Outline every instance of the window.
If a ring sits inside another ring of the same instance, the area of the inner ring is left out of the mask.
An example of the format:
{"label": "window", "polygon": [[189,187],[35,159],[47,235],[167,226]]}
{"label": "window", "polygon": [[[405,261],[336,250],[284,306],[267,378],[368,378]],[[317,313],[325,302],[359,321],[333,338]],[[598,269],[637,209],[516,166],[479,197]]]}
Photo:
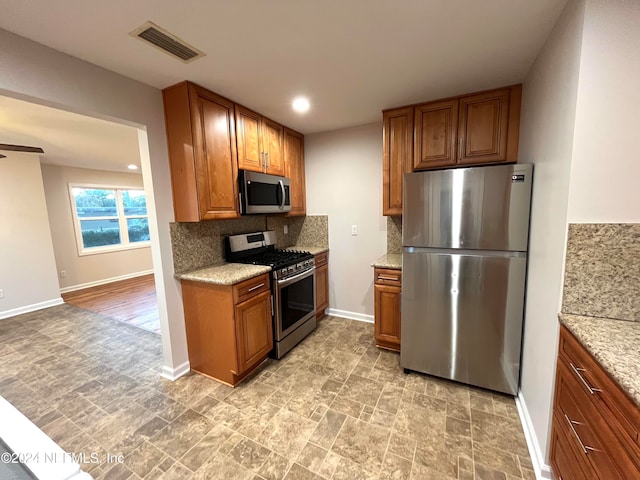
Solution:
{"label": "window", "polygon": [[150,242],[148,223],[148,218],[145,195],[143,190],[96,186],[69,185],[79,255],[149,246]]}

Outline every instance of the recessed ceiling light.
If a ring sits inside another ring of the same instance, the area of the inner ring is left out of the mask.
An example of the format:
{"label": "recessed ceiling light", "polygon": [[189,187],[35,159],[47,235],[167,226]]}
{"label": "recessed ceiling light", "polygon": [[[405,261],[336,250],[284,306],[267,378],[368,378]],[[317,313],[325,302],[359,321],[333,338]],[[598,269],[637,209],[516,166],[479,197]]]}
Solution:
{"label": "recessed ceiling light", "polygon": [[127,168],[130,170],[137,170],[138,168],[138,166],[134,164],[129,164]]}
{"label": "recessed ceiling light", "polygon": [[292,103],[292,106],[294,110],[300,113],[304,113],[308,111],[310,107],[310,103],[308,99],[305,97],[300,96],[294,99]]}

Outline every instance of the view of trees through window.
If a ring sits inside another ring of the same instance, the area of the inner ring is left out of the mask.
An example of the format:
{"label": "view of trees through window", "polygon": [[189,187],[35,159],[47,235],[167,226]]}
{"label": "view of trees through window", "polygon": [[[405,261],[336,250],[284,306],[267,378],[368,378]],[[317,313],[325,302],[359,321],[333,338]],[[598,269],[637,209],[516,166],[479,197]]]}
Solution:
{"label": "view of trees through window", "polygon": [[71,188],[77,225],[81,234],[82,250],[100,247],[119,246],[124,246],[150,241],[146,201],[144,191],[131,189],[74,187]]}

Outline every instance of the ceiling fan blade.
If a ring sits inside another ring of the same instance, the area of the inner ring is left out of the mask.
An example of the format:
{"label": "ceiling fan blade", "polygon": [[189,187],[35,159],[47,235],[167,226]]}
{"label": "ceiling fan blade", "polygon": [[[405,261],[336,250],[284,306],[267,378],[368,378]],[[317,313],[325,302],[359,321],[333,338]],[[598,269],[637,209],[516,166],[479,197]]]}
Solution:
{"label": "ceiling fan blade", "polygon": [[6,156],[1,154],[0,155],[0,160],[2,158],[6,158]]}
{"label": "ceiling fan blade", "polygon": [[0,150],[9,151],[21,152],[28,153],[39,153],[43,154],[44,150],[40,147],[36,147],[20,145],[2,144],[0,142]]}

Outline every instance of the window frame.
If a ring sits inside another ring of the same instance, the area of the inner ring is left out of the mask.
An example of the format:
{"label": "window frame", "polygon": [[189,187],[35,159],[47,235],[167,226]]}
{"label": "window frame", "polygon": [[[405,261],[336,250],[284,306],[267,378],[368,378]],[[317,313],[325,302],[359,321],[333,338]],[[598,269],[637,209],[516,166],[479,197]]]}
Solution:
{"label": "window frame", "polygon": [[[117,186],[100,184],[80,183],[70,183],[68,185],[68,190],[71,207],[72,217],[78,255],[81,256],[146,248],[151,246],[151,240],[130,243],[127,219],[144,218],[149,219],[148,205],[146,215],[125,215],[122,197],[122,191],[142,191],[145,195],[145,204],[147,197],[144,187]],[[117,216],[89,217],[80,218],[77,211],[75,199],[73,193],[74,188],[102,190],[111,190],[115,191]],[[114,220],[118,220],[120,235],[120,244],[91,247],[84,247],[81,223],[82,220]]]}

